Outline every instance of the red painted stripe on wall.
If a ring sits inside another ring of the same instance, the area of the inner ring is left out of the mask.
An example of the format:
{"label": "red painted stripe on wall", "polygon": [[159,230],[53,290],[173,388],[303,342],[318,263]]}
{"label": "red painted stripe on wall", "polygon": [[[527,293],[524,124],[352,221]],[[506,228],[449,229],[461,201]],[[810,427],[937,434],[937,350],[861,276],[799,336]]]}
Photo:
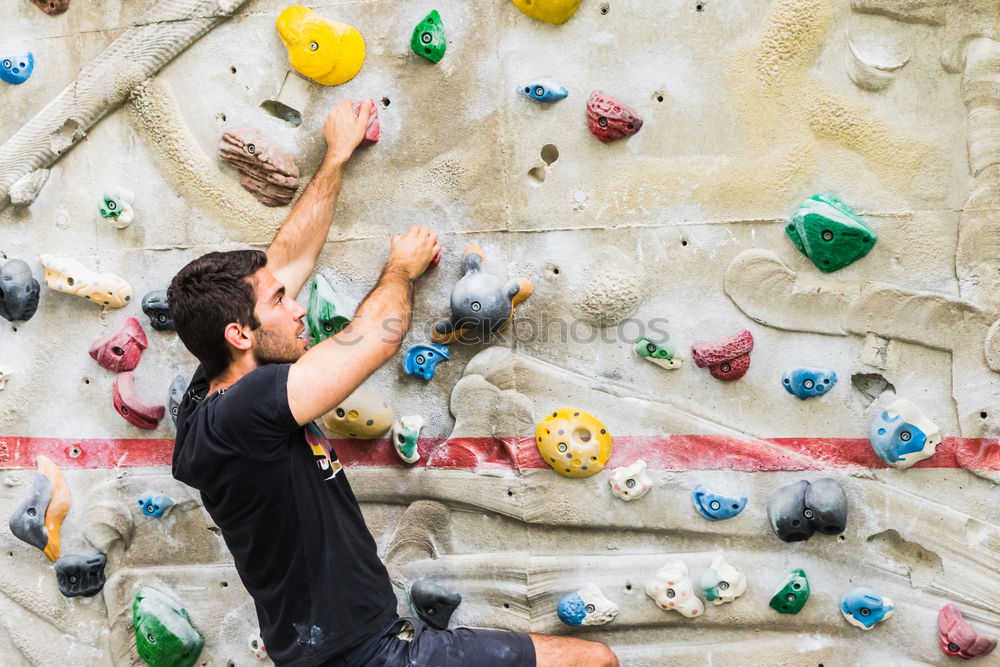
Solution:
{"label": "red painted stripe on wall", "polygon": [[[724,469],[749,472],[815,470],[831,468],[887,468],[873,452],[867,439],[833,438],[794,438],[740,439],[729,436],[674,435],[670,436],[615,436],[609,467],[628,465],[641,457],[652,470],[709,470]],[[61,467],[97,469],[170,465],[173,443],[172,439],[74,439],[0,436],[0,468],[34,468],[36,455],[45,454]],[[548,467],[539,455],[530,436],[511,438],[485,438],[421,439],[419,445],[421,456],[418,466],[449,468],[470,468],[482,467],[532,469]],[[1000,439],[944,438],[934,456],[917,464],[916,468],[970,468],[991,471],[1000,471]],[[368,441],[334,439],[331,443],[344,465],[403,466],[388,439]]]}

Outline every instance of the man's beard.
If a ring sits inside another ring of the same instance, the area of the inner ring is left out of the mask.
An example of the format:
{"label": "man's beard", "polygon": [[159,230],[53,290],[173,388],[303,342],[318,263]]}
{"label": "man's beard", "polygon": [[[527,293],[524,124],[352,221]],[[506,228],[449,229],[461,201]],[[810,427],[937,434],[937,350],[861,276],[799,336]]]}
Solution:
{"label": "man's beard", "polygon": [[255,341],[253,348],[254,357],[258,365],[263,365],[277,363],[291,363],[297,361],[306,351],[298,344],[298,337],[290,340],[262,327],[255,330]]}

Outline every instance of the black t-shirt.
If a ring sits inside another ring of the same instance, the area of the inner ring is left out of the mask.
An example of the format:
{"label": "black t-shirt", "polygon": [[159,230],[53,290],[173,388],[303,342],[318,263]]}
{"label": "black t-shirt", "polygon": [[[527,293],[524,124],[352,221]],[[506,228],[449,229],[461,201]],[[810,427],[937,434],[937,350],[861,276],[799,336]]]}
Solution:
{"label": "black t-shirt", "polygon": [[200,490],[203,504],[223,534],[241,579],[254,600],[262,636],[270,658],[278,665],[313,665],[339,654],[388,624],[395,615],[397,602],[387,573],[335,451],[314,422],[301,428],[292,416],[287,399],[288,364],[273,364],[256,368],[226,390],[206,396],[209,384],[202,367],[198,368],[179,409],[172,469],[174,478]]}

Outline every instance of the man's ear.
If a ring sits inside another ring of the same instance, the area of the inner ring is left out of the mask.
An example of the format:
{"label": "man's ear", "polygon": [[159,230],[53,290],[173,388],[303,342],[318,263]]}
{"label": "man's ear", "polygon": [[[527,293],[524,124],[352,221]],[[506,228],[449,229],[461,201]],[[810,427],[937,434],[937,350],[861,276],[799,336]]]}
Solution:
{"label": "man's ear", "polygon": [[250,328],[236,323],[229,323],[224,331],[224,336],[227,343],[237,350],[249,350],[252,345],[252,341]]}

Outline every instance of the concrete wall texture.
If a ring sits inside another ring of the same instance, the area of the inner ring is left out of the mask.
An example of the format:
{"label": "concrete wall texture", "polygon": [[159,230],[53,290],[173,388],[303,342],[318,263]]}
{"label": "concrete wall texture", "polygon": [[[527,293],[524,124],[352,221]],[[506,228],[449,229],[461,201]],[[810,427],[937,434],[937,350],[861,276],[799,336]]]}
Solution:
{"label": "concrete wall texture", "polygon": [[[573,635],[608,642],[626,665],[944,665],[935,619],[941,605],[955,601],[980,633],[1000,634],[1000,340],[994,338],[1000,313],[1000,122],[998,4],[995,0],[586,0],[562,26],[532,20],[508,2],[324,2],[309,4],[324,16],[358,27],[367,42],[367,59],[359,76],[337,88],[310,84],[300,128],[264,113],[290,68],[273,23],[285,4],[276,0],[76,0],[58,17],[13,0],[1,10],[0,52],[33,52],[36,71],[22,86],[0,85],[0,253],[26,260],[41,282],[40,254],[67,256],[128,279],[136,296],[124,309],[108,309],[43,287],[38,313],[28,322],[0,322],[0,367],[10,375],[0,395],[0,515],[9,516],[28,493],[39,453],[60,465],[73,498],[62,531],[62,553],[106,552],[108,582],[94,598],[63,598],[44,554],[0,528],[0,661],[5,665],[138,665],[130,607],[138,587],[152,585],[181,599],[205,641],[201,665],[254,665],[246,640],[258,623],[220,535],[192,490],[170,478],[171,419],[150,433],[127,424],[111,407],[113,375],[87,357],[90,343],[136,315],[150,338],[135,378],[140,396],[164,404],[171,378],[192,373],[196,364],[173,333],[150,330],[137,302],[191,259],[211,250],[265,246],[289,209],[261,207],[215,153],[222,132],[243,126],[261,132],[294,156],[306,183],[323,155],[322,119],[344,97],[378,101],[383,139],[351,162],[319,273],[356,300],[372,288],[388,249],[387,237],[412,223],[429,224],[442,235],[443,261],[419,283],[410,344],[428,342],[431,324],[445,316],[465,245],[478,242],[496,276],[529,278],[536,288],[505,335],[483,345],[456,345],[430,383],[405,375],[397,359],[366,383],[391,401],[397,414],[425,417],[417,466],[402,465],[388,441],[334,441],[397,588],[401,613],[409,613],[408,585],[429,576],[463,594],[451,623]],[[645,459],[654,488],[630,504],[611,496],[607,471],[582,480],[560,477],[543,463],[533,443],[534,423],[558,407],[577,407],[598,416],[615,438],[609,469]],[[802,200],[821,191],[839,196],[874,228],[880,238],[868,256],[833,274],[822,274],[785,238],[784,223]],[[851,512],[845,533],[788,545],[771,533],[766,508],[771,491],[785,483],[831,475],[847,489]],[[694,620],[660,610],[645,594],[645,583],[670,557],[686,561],[695,580],[720,550],[750,581],[745,595]],[[867,424],[897,396],[916,401],[946,436],[936,455],[911,470],[888,469],[870,452]],[[727,337],[745,327],[757,340],[748,374],[734,383],[718,382],[689,359],[692,342]],[[606,146],[588,134],[583,105],[595,87],[617,96],[645,117],[638,135]],[[590,581],[621,609],[610,625],[570,630],[555,615],[558,598]],[[868,633],[846,624],[837,607],[843,593],[866,585],[895,600],[895,615]],[[796,366],[828,366],[841,378],[827,396],[801,402],[782,389],[781,374]],[[449,38],[445,58],[435,66],[409,51],[410,30],[432,7],[439,10]],[[694,512],[690,493],[695,484],[750,497],[746,511],[731,520],[709,523]],[[686,361],[669,372],[638,358],[631,347],[655,319]],[[813,595],[798,615],[778,615],[767,602],[791,568],[807,570]],[[97,215],[102,193],[117,185],[134,191],[135,222],[119,231]],[[532,102],[515,89],[540,75],[558,78],[571,94],[552,106]],[[44,167],[51,171],[30,207],[9,205],[11,185]],[[178,504],[161,520],[143,516],[135,500],[146,492],[170,495]]]}

